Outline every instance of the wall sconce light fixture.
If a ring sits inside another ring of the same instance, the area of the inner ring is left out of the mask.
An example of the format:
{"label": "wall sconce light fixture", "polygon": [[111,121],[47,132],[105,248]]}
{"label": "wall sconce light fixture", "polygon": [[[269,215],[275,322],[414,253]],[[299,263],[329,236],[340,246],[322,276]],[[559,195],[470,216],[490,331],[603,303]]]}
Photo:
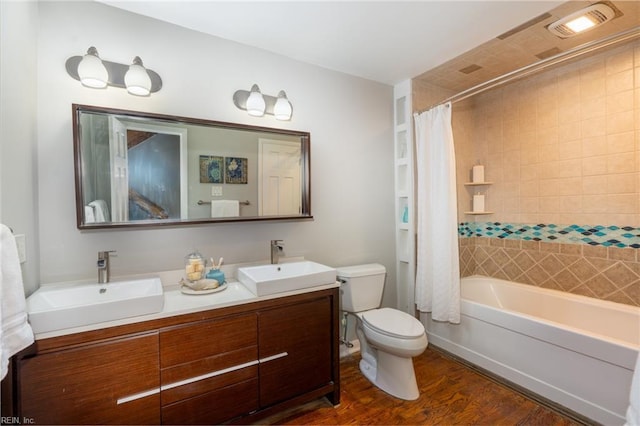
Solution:
{"label": "wall sconce light fixture", "polygon": [[277,120],[290,120],[292,115],[292,106],[283,89],[279,92],[277,97],[262,94],[257,84],[254,84],[250,91],[240,90],[236,91],[233,96],[233,101],[237,108],[247,111],[249,115],[259,117],[265,114],[274,115]]}
{"label": "wall sconce light fixture", "polygon": [[75,56],[68,58],[65,64],[67,72],[71,77],[81,82],[84,86],[94,88],[104,88],[108,86],[126,88],[129,93],[139,96],[146,96],[160,90],[162,86],[162,79],[155,71],[145,68],[140,57],[136,56],[131,65],[127,65],[101,60],[96,49],[92,45],[84,56]]}

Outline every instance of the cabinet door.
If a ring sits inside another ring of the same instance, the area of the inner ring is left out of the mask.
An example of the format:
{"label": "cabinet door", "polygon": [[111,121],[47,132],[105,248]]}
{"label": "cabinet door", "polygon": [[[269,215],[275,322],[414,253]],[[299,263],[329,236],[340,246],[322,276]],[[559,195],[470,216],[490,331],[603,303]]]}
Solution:
{"label": "cabinet door", "polygon": [[332,382],[332,309],[330,297],[267,310],[259,312],[260,399],[260,406],[264,407],[319,388]]}
{"label": "cabinet door", "polygon": [[19,393],[21,397],[21,415],[37,424],[160,424],[160,397],[159,356],[158,333],[154,332],[43,354],[20,360]]}

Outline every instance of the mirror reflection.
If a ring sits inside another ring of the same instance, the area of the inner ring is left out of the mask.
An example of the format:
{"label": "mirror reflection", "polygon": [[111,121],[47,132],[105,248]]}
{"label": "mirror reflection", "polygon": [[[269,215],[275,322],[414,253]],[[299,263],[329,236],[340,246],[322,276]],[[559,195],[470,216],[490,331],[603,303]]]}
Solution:
{"label": "mirror reflection", "polygon": [[79,229],[132,226],[149,226],[256,220],[302,219],[311,218],[309,206],[309,133],[242,125],[204,120],[77,105],[73,109],[76,167],[76,186],[77,220]]}

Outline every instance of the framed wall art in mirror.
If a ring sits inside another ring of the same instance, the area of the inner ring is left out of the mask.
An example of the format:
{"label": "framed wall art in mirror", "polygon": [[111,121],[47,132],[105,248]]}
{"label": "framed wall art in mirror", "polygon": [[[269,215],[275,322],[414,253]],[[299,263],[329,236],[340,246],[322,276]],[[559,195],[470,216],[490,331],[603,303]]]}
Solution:
{"label": "framed wall art in mirror", "polygon": [[310,134],[306,132],[269,128],[192,118],[73,104],[72,109],[73,123],[77,227],[81,229],[192,225],[205,223],[312,219],[310,204]]}

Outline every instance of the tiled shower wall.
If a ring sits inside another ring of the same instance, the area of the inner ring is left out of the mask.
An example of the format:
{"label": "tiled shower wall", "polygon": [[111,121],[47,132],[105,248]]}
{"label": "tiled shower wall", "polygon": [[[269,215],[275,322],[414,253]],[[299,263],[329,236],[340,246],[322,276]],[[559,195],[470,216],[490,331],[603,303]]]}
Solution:
{"label": "tiled shower wall", "polygon": [[636,306],[640,305],[640,249],[597,246],[479,237],[460,238],[460,267],[462,276],[478,274],[507,280]]}
{"label": "tiled shower wall", "polygon": [[[560,228],[575,225],[586,228],[605,227],[640,227],[640,40],[533,76],[454,105],[453,124],[457,160],[459,223],[482,222],[555,225]],[[640,306],[640,249],[629,247],[638,242],[636,236],[625,248],[597,245],[592,241],[554,242],[530,241],[494,236],[460,237],[461,275],[480,274],[632,305]],[[485,187],[463,186],[468,181],[471,167],[478,162],[485,165],[486,180],[494,183]],[[471,209],[472,194],[479,190],[486,194],[486,208],[494,214],[483,216],[464,215]],[[426,99],[418,88],[414,93],[415,110],[424,109],[438,99]]]}
{"label": "tiled shower wall", "polygon": [[554,224],[640,226],[640,40],[580,61],[551,70],[476,97],[474,101],[473,139],[476,158],[485,165],[485,176],[495,184],[485,188],[487,209],[496,213],[482,221]]}

